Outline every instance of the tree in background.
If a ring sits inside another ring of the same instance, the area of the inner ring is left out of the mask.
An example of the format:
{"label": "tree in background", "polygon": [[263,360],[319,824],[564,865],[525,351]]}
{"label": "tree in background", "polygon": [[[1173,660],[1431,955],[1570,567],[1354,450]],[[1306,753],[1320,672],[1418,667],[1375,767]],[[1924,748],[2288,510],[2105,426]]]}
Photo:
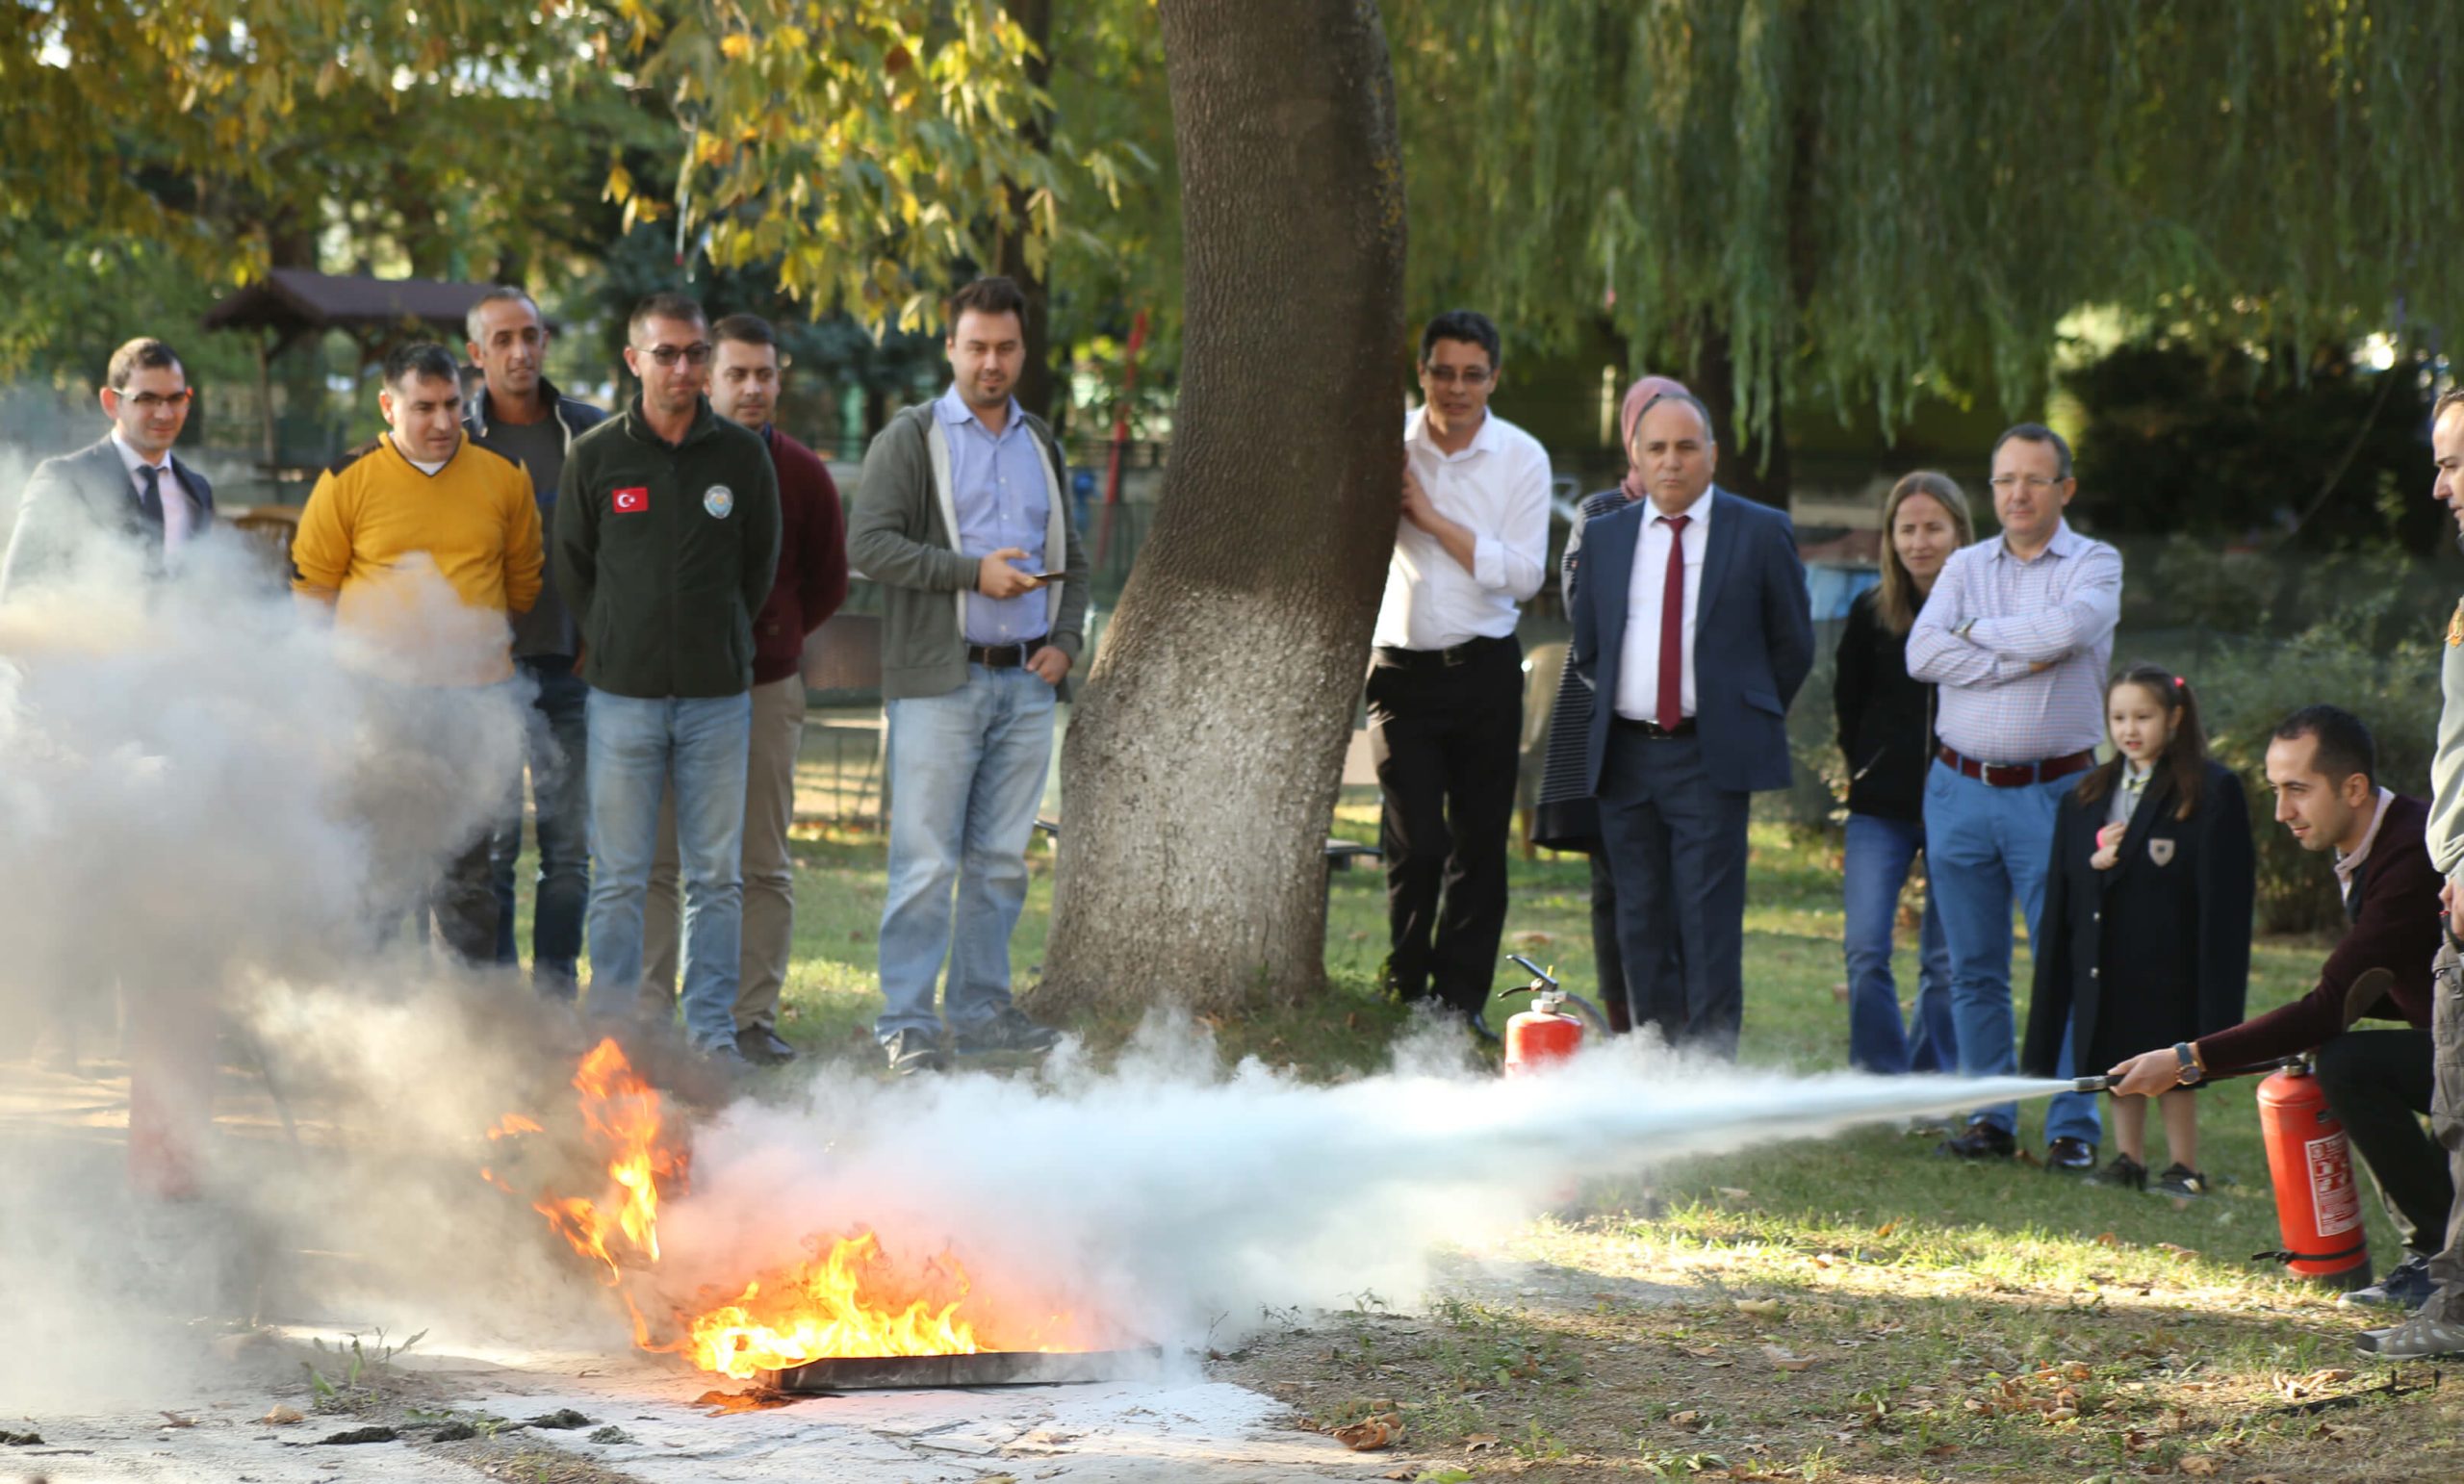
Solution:
{"label": "tree in background", "polygon": [[1400,474],[1403,226],[1402,176],[1384,38],[1374,0],[1165,0],[1160,9],[1172,98],[1187,258],[1182,393],[1162,507],[1097,653],[1064,749],[1067,823],[1040,1005],[1136,1008],[1164,994],[1203,1009],[1229,1009],[1322,985],[1324,921],[1322,845],[1397,516]]}

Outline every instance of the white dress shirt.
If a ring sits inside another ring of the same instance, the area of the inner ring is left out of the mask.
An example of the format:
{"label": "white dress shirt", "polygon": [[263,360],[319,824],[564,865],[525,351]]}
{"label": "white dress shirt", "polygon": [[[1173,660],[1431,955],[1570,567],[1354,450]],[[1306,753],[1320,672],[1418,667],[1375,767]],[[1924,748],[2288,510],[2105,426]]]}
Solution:
{"label": "white dress shirt", "polygon": [[1545,448],[1531,436],[1489,412],[1463,450],[1445,453],[1426,436],[1424,407],[1408,414],[1404,430],[1406,459],[1438,512],[1475,534],[1474,567],[1467,572],[1435,537],[1406,520],[1400,520],[1373,640],[1378,647],[1443,650],[1477,637],[1504,638],[1516,632],[1519,603],[1535,595],[1544,579],[1548,542],[1551,466]]}
{"label": "white dress shirt", "polygon": [[[1648,510],[1640,534],[1630,576],[1615,707],[1617,714],[1630,720],[1658,722],[1659,652],[1661,643],[1662,608],[1672,531],[1656,503],[1647,500]],[[1681,712],[1686,718],[1697,715],[1695,651],[1698,610],[1709,523],[1716,493],[1708,488],[1684,513],[1688,523],[1682,529],[1683,597],[1681,688]]]}
{"label": "white dress shirt", "polygon": [[[158,472],[158,490],[163,511],[163,533],[166,552],[175,550],[191,537],[196,523],[196,506],[179,477],[167,452],[153,466]],[[141,496],[143,485],[141,471],[150,463],[124,440],[116,427],[110,437],[128,473],[133,491]]]}

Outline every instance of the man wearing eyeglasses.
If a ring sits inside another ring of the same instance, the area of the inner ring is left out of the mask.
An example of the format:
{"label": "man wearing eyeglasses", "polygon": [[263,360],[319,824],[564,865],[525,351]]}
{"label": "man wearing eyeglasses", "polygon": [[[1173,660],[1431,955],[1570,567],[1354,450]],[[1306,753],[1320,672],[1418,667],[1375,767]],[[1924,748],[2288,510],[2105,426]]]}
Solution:
{"label": "man wearing eyeglasses", "polygon": [[555,518],[554,565],[558,585],[579,627],[588,733],[587,780],[593,861],[587,931],[593,962],[588,1010],[612,1025],[632,1021],[642,980],[645,909],[662,799],[672,780],[684,905],[681,988],[686,1033],[696,1050],[729,1072],[746,1068],[732,1019],[740,974],[742,886],[740,862],[752,713],[755,618],[773,587],[781,537],[781,499],[769,451],[758,434],[717,415],[706,394],[713,349],[705,313],[690,297],[662,292],[642,301],[629,318],[625,361],[642,387],[629,407],[573,442],[562,475]]}
{"label": "man wearing eyeglasses", "polygon": [[[1952,961],[1953,1007],[1963,1076],[2008,1076],[2016,1065],[2011,980],[2011,906],[2015,897],[2036,941],[2058,805],[2091,765],[2103,735],[2103,694],[2119,605],[2123,563],[2116,549],[2072,531],[2063,513],[2076,492],[2067,442],[2042,424],[2020,423],[2004,432],[1992,449],[1990,485],[2001,533],[1952,554],[1910,633],[1907,663],[1912,678],[1938,683],[1938,755],[1927,777],[1925,804],[1929,871]],[[2093,1168],[2101,1126],[2092,1097],[2063,1093],[2046,1113],[2047,1169],[2083,1174]],[[2008,1158],[2016,1151],[2016,1104],[2005,1103],[1973,1110],[1965,1132],[1940,1145],[1940,1153],[1962,1159]],[[2072,1047],[2065,1036],[2059,1076],[2072,1075]]]}
{"label": "man wearing eyeglasses", "polygon": [[215,512],[210,483],[171,453],[192,406],[193,396],[177,354],[161,340],[138,337],[113,352],[99,398],[113,428],[105,438],[85,449],[47,460],[37,468],[26,488],[0,573],[0,601],[70,575],[83,549],[99,538],[134,542],[146,552],[149,571],[162,572],[183,544],[207,528]]}
{"label": "man wearing eyeglasses", "polygon": [[1419,376],[1424,400],[1405,418],[1401,509],[1366,685],[1373,755],[1382,793],[1380,842],[1386,864],[1390,935],[1386,984],[1407,1003],[1432,997],[1483,1040],[1496,1039],[1483,1020],[1505,916],[1507,832],[1514,803],[1522,725],[1522,654],[1516,636],[1520,603],[1537,592],[1546,571],[1551,464],[1539,442],[1488,410],[1501,362],[1502,339],[1491,320],[1458,309],[1434,317],[1422,335]]}

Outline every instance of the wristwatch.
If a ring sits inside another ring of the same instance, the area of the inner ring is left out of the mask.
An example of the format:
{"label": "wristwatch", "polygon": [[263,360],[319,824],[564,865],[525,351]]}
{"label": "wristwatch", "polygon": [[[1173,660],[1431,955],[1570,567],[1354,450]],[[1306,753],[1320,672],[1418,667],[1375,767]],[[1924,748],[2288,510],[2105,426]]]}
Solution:
{"label": "wristwatch", "polygon": [[2178,1063],[2177,1086],[2188,1086],[2200,1081],[2203,1076],[2203,1069],[2194,1049],[2188,1041],[2175,1044],[2172,1049]]}

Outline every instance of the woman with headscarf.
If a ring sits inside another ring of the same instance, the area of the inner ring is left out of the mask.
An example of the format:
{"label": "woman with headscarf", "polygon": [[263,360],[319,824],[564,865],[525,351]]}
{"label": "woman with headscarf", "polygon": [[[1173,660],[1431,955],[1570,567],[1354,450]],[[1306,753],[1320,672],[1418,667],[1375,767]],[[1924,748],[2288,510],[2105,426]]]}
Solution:
{"label": "woman with headscarf", "polygon": [[[1599,997],[1615,1033],[1630,1029],[1630,1014],[1615,923],[1615,894],[1608,864],[1601,846],[1597,809],[1584,779],[1584,751],[1595,702],[1590,688],[1570,664],[1563,673],[1551,713],[1543,776],[1531,832],[1533,843],[1553,850],[1585,853],[1590,857],[1592,933]],[[1592,517],[1644,497],[1647,489],[1634,448],[1634,435],[1644,408],[1658,396],[1690,395],[1682,384],[1666,376],[1647,375],[1634,382],[1624,396],[1619,418],[1622,438],[1630,468],[1618,486],[1587,497],[1580,504],[1566,542],[1561,566],[1561,595],[1571,606],[1573,578],[1578,563],[1584,525]]]}

